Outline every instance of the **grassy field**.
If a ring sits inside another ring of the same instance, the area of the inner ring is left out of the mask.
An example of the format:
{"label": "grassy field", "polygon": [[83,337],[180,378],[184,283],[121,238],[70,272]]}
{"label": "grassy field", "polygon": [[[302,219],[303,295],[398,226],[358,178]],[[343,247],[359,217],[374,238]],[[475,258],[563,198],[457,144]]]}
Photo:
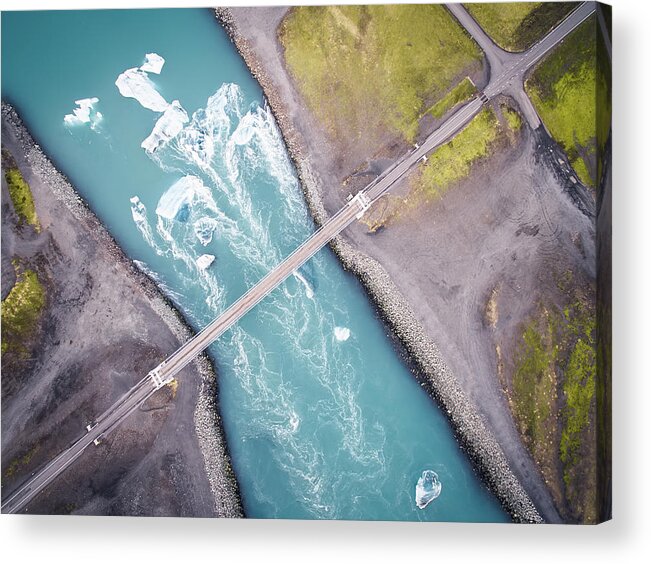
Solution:
{"label": "grassy field", "polygon": [[470,66],[480,64],[482,54],[442,5],[377,5],[363,6],[295,7],[280,25],[279,34],[289,70],[311,110],[334,136],[341,141],[351,143],[363,141],[371,144],[387,134],[400,135],[407,141],[412,142],[418,133],[418,120],[424,110],[443,97],[454,83],[467,74]]}
{"label": "grassy field", "polygon": [[481,26],[488,35],[502,48],[509,51],[523,51],[530,47],[545,35],[575,7],[577,3],[569,2],[509,2],[505,3],[486,3],[466,4],[465,7]]}
{"label": "grassy field", "polygon": [[24,344],[33,334],[36,328],[45,303],[45,291],[35,272],[31,270],[26,270],[19,273],[16,283],[2,303],[1,308],[2,338],[1,343],[2,353],[11,352],[21,355],[27,352]]}
{"label": "grassy field", "polygon": [[534,449],[548,440],[545,427],[552,412],[552,405],[556,383],[554,367],[556,352],[553,345],[554,337],[554,321],[548,311],[544,311],[541,320],[537,319],[532,320],[525,328],[517,355],[517,367],[513,379],[513,396],[516,415],[522,430],[529,443]]}
{"label": "grassy field", "polygon": [[447,112],[456,106],[470,99],[473,95],[477,93],[477,89],[470,79],[467,77],[453,88],[441,99],[429,108],[428,112],[434,117],[438,119],[442,118]]}
{"label": "grassy field", "polygon": [[506,120],[509,127],[513,132],[517,132],[522,127],[522,121],[521,117],[519,113],[513,109],[503,104],[500,106],[502,114]]}
{"label": "grassy field", "polygon": [[5,172],[5,177],[12,202],[21,223],[26,223],[33,226],[38,231],[40,231],[40,224],[36,212],[31,192],[28,185],[17,168],[8,168]]}
{"label": "grassy field", "polygon": [[427,199],[442,197],[451,186],[468,175],[473,164],[480,159],[489,156],[492,144],[498,139],[500,132],[499,123],[494,113],[489,109],[484,109],[460,132],[450,141],[433,152],[425,164],[421,165],[415,180],[416,184],[415,188],[423,193]]}
{"label": "grassy field", "polygon": [[[596,21],[593,15],[561,44],[538,66],[526,83],[527,91],[542,119],[554,138],[563,146],[577,175],[587,185],[594,187],[601,170],[598,157],[602,154],[610,125],[610,69],[608,64],[597,65],[597,53],[603,49],[602,42],[596,42]],[[605,62],[608,58],[603,56],[599,59]]]}
{"label": "grassy field", "polygon": [[597,516],[595,495],[596,447],[594,439],[594,425],[590,423],[594,417],[596,380],[596,352],[594,307],[584,298],[580,297],[561,311],[554,307],[541,307],[524,328],[517,347],[516,364],[513,376],[511,396],[514,415],[526,442],[556,497],[565,499],[574,518],[593,522]]}

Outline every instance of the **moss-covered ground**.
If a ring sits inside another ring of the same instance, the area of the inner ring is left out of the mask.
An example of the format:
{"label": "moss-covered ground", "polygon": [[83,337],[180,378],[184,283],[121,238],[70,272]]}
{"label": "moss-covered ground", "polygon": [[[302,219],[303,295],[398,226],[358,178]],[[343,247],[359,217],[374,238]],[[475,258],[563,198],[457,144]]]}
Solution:
{"label": "moss-covered ground", "polygon": [[442,118],[446,113],[460,104],[470,99],[477,93],[477,89],[470,79],[467,77],[452,88],[446,95],[433,105],[431,107],[428,111],[432,116],[438,119]]}
{"label": "moss-covered ground", "polygon": [[427,200],[441,198],[455,183],[468,176],[474,163],[490,155],[492,145],[496,142],[500,134],[499,122],[491,109],[485,108],[473,120],[450,141],[438,148],[431,154],[426,163],[422,164],[413,182],[413,187],[424,195]]}
{"label": "moss-covered ground", "polygon": [[45,305],[45,291],[35,271],[29,270],[21,270],[15,261],[18,271],[17,282],[3,301],[1,307],[2,335],[1,340],[2,354],[10,352],[22,357],[28,350],[27,344],[37,329],[41,313]]}
{"label": "moss-covered ground", "polygon": [[466,8],[489,36],[502,48],[509,51],[525,51],[543,37],[578,4],[571,2],[507,2],[505,3],[475,3],[465,4]]}
{"label": "moss-covered ground", "polygon": [[508,125],[512,132],[516,132],[519,131],[522,125],[522,120],[519,113],[510,107],[504,104],[503,103],[500,107],[502,115],[505,119]]}
{"label": "moss-covered ground", "polygon": [[40,232],[40,224],[37,216],[33,199],[29,186],[22,176],[18,168],[13,167],[5,169],[5,177],[14,209],[18,216],[21,224],[25,223],[30,225]]}
{"label": "moss-covered ground", "polygon": [[[596,376],[596,340],[594,303],[578,290],[574,289],[567,293],[573,299],[562,309],[541,303],[532,317],[525,325],[516,347],[515,369],[512,380],[511,397],[514,415],[527,444],[556,496],[564,498],[574,519],[589,522],[596,520],[596,448],[594,432]],[[571,273],[567,272],[558,284],[572,287]]]}
{"label": "moss-covered ground", "polygon": [[610,127],[610,66],[603,50],[603,42],[597,32],[597,24],[594,14],[552,52],[535,70],[526,83],[527,91],[544,123],[554,138],[563,146],[577,175],[585,185],[594,187],[602,169],[598,158],[603,152]]}
{"label": "moss-covered ground", "polygon": [[469,67],[480,64],[481,52],[442,5],[375,5],[359,6],[298,7],[292,9],[281,25],[278,34],[284,49],[286,63],[310,109],[337,139],[369,139],[379,130],[402,136],[407,141],[412,142],[418,133],[420,117],[425,110],[448,93],[451,86],[468,74]]}

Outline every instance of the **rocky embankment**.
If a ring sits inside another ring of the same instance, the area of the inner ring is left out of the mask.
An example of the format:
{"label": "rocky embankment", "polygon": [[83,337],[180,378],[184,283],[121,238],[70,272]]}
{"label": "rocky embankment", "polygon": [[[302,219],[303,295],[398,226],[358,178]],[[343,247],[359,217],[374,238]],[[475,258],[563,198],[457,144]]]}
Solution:
{"label": "rocky embankment", "polygon": [[[503,451],[447,366],[434,342],[429,338],[410,305],[400,292],[381,264],[376,260],[355,249],[341,236],[332,241],[332,247],[344,266],[359,278],[371,296],[382,316],[409,353],[416,366],[420,381],[449,417],[458,438],[487,484],[516,522],[542,522],[541,517],[520,483],[511,470]],[[288,116],[290,111],[260,62],[258,56],[245,37],[239,33],[231,12],[228,8],[217,8],[216,13],[217,18],[231,38],[253,75],[260,83],[282,133],[288,150],[297,171],[308,205],[316,223],[321,226],[329,217],[323,203],[321,188],[309,160],[303,153],[304,142]]]}
{"label": "rocky embankment", "polygon": [[[135,267],[64,176],[53,165],[32,138],[13,107],[2,103],[2,143],[30,186],[42,228],[40,232],[18,225],[3,177],[2,236],[2,276],[12,278],[12,258],[37,273],[45,289],[46,305],[32,342],[24,344],[30,351],[28,360],[3,358],[3,392],[2,405],[2,495],[6,496],[29,475],[80,435],[86,426],[139,379],[193,334],[188,325],[147,276]],[[28,512],[95,514],[243,517],[237,482],[231,467],[218,411],[216,372],[207,357],[201,356],[179,375],[177,385],[162,389],[94,449],[88,451],[29,505]]]}

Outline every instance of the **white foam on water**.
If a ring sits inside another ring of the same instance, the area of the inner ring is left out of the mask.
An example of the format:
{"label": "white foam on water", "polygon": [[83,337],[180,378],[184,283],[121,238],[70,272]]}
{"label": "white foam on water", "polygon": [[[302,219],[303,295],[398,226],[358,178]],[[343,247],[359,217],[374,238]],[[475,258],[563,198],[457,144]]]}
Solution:
{"label": "white foam on water", "polygon": [[131,206],[131,211],[133,220],[137,228],[140,232],[144,239],[157,254],[162,255],[162,251],[155,241],[153,232],[148,222],[146,207],[144,205],[140,200],[138,196],[134,196],[130,198]]}
{"label": "white foam on water", "polygon": [[294,433],[297,431],[300,424],[300,419],[298,415],[295,411],[292,411],[289,421],[291,432]]}
{"label": "white foam on water", "polygon": [[140,270],[152,279],[163,292],[165,296],[166,296],[177,304],[182,303],[183,295],[171,289],[163,280],[158,273],[153,270],[143,261],[135,259],[133,261],[138,268]]}
{"label": "white foam on water", "polygon": [[334,335],[336,340],[340,342],[342,342],[347,341],[350,337],[350,333],[351,335],[350,329],[346,327],[340,327],[338,326],[334,328]]}
{"label": "white foam on water", "polygon": [[153,153],[158,150],[161,146],[167,143],[182,131],[184,126],[189,120],[187,113],[178,100],[174,100],[165,110],[163,114],[157,121],[150,135],[142,142],[141,147],[145,149],[148,153]]}
{"label": "white foam on water", "polygon": [[415,501],[418,508],[423,509],[441,494],[442,485],[436,472],[426,469],[418,480],[415,490]]}
{"label": "white foam on water", "polygon": [[139,69],[150,73],[160,74],[160,73],[165,62],[165,59],[159,55],[155,53],[147,53],[145,56],[145,61]]}
{"label": "white foam on water", "polygon": [[[164,170],[196,180],[164,193],[159,202],[156,230],[165,253],[177,261],[176,271],[189,287],[199,285],[209,309],[200,316],[209,319],[224,309],[225,296],[217,281],[222,269],[200,269],[196,262],[217,231],[220,246],[226,245],[236,260],[248,288],[281,261],[293,241],[297,247],[313,227],[281,137],[269,108],[258,106],[245,109],[239,87],[225,83],[207,102],[206,107],[195,112],[179,133],[147,155]],[[301,504],[315,517],[337,518],[343,492],[369,482],[382,482],[387,472],[384,455],[385,431],[378,422],[365,423],[359,405],[360,380],[355,373],[360,353],[354,342],[346,346],[337,346],[333,308],[341,324],[346,315],[333,304],[322,304],[303,272],[294,273],[300,291],[294,293],[272,292],[255,312],[283,346],[289,363],[312,382],[320,397],[313,416],[322,419],[341,440],[326,448],[313,438],[310,426],[301,420],[305,399],[296,394],[292,381],[274,361],[262,340],[235,324],[218,347],[225,363],[232,367],[247,414],[242,436],[272,441],[277,446],[272,449],[273,462],[285,473]],[[252,193],[253,186],[276,191],[280,204],[270,211]],[[356,462],[355,469],[344,476],[332,472],[332,456]],[[316,256],[311,263],[323,278],[326,289],[329,282],[324,257]],[[350,337],[350,329],[337,326],[345,340]]]}
{"label": "white foam on water", "polygon": [[80,99],[74,102],[77,107],[73,109],[73,113],[64,115],[64,123],[69,126],[75,126],[87,124],[90,124],[91,129],[95,129],[101,121],[103,117],[101,113],[95,110],[95,104],[99,103],[99,98],[95,97]]}
{"label": "white foam on water", "polygon": [[314,290],[308,282],[306,278],[297,270],[292,273],[294,277],[302,283],[305,289],[305,294],[308,299],[313,300],[314,298]]}
{"label": "white foam on water", "polygon": [[155,85],[149,78],[146,72],[137,68],[130,68],[119,75],[115,82],[121,95],[128,98],[134,98],[144,107],[153,111],[159,112],[163,112],[168,108],[169,104],[157,90]]}

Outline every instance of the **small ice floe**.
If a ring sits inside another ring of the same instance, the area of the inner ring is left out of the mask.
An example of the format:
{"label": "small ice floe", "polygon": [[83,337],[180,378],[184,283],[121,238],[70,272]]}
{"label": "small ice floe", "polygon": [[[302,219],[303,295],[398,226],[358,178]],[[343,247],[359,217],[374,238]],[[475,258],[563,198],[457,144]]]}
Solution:
{"label": "small ice floe", "polygon": [[255,132],[254,126],[250,123],[252,119],[248,118],[254,114],[246,114],[240,121],[237,127],[233,133],[231,137],[232,141],[237,145],[247,145],[250,141],[252,137]]}
{"label": "small ice floe", "polygon": [[206,270],[211,266],[215,259],[215,255],[204,254],[197,258],[196,263],[198,267],[202,270]]}
{"label": "small ice floe", "polygon": [[349,338],[351,333],[349,328],[345,327],[338,327],[338,326],[334,328],[334,335],[336,340],[340,342],[347,341]]}
{"label": "small ice floe", "polygon": [[81,125],[89,123],[92,129],[94,129],[96,125],[103,117],[101,113],[95,110],[94,106],[100,100],[96,97],[90,97],[92,98],[79,99],[74,102],[77,107],[73,109],[73,113],[64,116],[64,123],[69,126],[76,125]]}
{"label": "small ice floe", "polygon": [[440,495],[442,486],[437,474],[431,470],[424,470],[417,483],[415,493],[415,498],[416,504],[420,509],[424,509],[429,503]]}
{"label": "small ice floe", "polygon": [[207,246],[212,240],[213,234],[219,223],[214,218],[208,217],[203,217],[194,222],[194,232],[202,245]]}
{"label": "small ice floe", "polygon": [[155,53],[147,53],[145,56],[145,63],[139,69],[151,73],[160,74],[160,73],[165,62],[165,59],[159,55]]}
{"label": "small ice floe", "polygon": [[200,179],[191,175],[187,175],[177,181],[161,196],[156,209],[156,214],[161,217],[169,219],[175,219],[179,221],[186,221],[189,214],[190,207],[194,200],[197,190],[201,190],[203,185]]}
{"label": "small ice floe", "polygon": [[155,85],[149,78],[146,72],[137,68],[130,68],[119,75],[115,83],[119,90],[122,96],[136,99],[143,107],[158,112],[164,112],[169,105],[168,103],[156,89]]}
{"label": "small ice floe", "polygon": [[189,120],[188,115],[178,100],[174,100],[165,110],[163,114],[157,121],[150,135],[141,143],[141,147],[145,149],[148,153],[154,153],[161,145],[165,144],[180,133],[185,125]]}

